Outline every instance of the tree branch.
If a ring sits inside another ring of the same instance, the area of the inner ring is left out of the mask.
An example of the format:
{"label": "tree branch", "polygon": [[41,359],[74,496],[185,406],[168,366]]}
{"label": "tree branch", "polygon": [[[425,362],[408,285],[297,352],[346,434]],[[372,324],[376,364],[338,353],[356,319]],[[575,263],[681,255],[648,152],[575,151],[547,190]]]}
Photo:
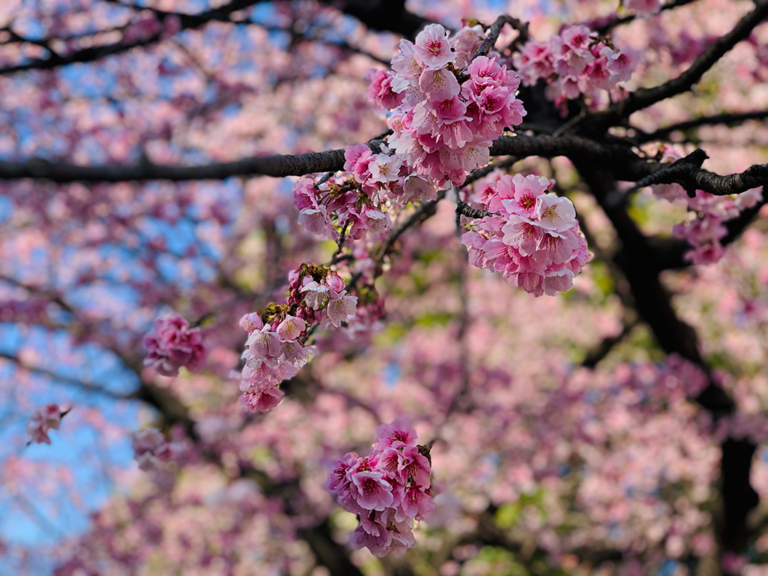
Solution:
{"label": "tree branch", "polygon": [[738,194],[757,187],[768,185],[768,164],[754,165],[741,173],[721,176],[700,168],[700,163],[687,161],[693,154],[702,153],[697,156],[702,160],[708,156],[701,149],[686,157],[673,163],[667,168],[663,169],[640,180],[634,187],[627,191],[628,194],[644,187],[656,184],[671,184],[676,183],[682,185],[691,197],[695,196],[696,189],[718,196]]}
{"label": "tree branch", "polygon": [[581,124],[591,131],[602,131],[611,126],[617,125],[623,119],[635,112],[648,107],[656,103],[691,89],[716,62],[739,42],[747,38],[753,29],[763,21],[768,15],[768,0],[756,0],[754,10],[743,17],[728,34],[721,37],[705,50],[693,63],[690,67],[676,78],[658,86],[647,89],[641,89],[631,94],[624,100],[610,107],[604,111],[590,116]]}
{"label": "tree branch", "polygon": [[[32,59],[24,64],[0,68],[0,76],[28,70],[40,70],[51,69],[68,64],[92,62],[108,56],[118,54],[139,47],[151,45],[163,39],[163,31],[161,30],[148,37],[131,42],[121,42],[100,46],[95,46],[76,51],[66,56],[56,55],[49,47],[43,46],[51,52],[52,57],[47,59]],[[228,4],[219,8],[196,14],[168,13],[155,9],[151,9],[159,18],[162,22],[168,16],[174,16],[179,18],[180,30],[193,29],[215,20],[230,21],[228,17],[231,13],[247,8],[263,0],[233,0]],[[116,0],[104,0],[127,8],[145,9],[142,7],[126,5]]]}
{"label": "tree branch", "polygon": [[[240,175],[261,175],[277,177],[292,176],[300,176],[319,172],[340,171],[345,163],[344,149],[298,155],[279,155],[248,158],[232,162],[197,166],[159,165],[144,161],[133,165],[123,166],[81,166],[70,164],[51,163],[45,160],[33,159],[26,162],[10,162],[0,161],[0,178],[4,180],[25,178],[44,179],[59,183],[65,183],[82,181],[89,182],[110,182],[164,180],[177,181],[211,179],[218,180]],[[380,142],[370,142],[371,148],[378,153]]]}
{"label": "tree branch", "polygon": [[[614,18],[604,25],[594,28],[595,31],[602,36],[607,34],[617,26],[629,23],[637,18],[637,14],[630,14],[630,15]],[[660,11],[665,11],[689,4],[697,0],[675,0],[662,6]]]}
{"label": "tree branch", "polygon": [[[176,181],[210,179],[221,179],[241,175],[263,175],[276,177],[299,176],[322,172],[334,172],[342,170],[345,161],[343,149],[297,155],[278,155],[247,158],[232,162],[195,166],[163,165],[145,162],[124,166],[81,166],[63,163],[52,163],[42,159],[34,159],[23,162],[0,161],[0,181],[25,178],[44,179],[59,183],[78,182],[110,182],[164,180]],[[656,171],[650,163],[633,153],[628,146],[602,143],[578,136],[519,135],[501,137],[494,142],[490,152],[492,156],[511,155],[521,158],[529,156],[583,158],[609,163],[618,172],[614,175],[620,179],[636,181]],[[381,140],[372,140],[367,143],[374,152],[379,152]]]}
{"label": "tree branch", "polygon": [[[479,57],[487,55],[494,46],[499,36],[504,25],[507,24],[519,32],[518,40],[523,43],[528,40],[528,23],[507,15],[501,15],[496,20],[489,28],[488,34],[473,56],[470,62]],[[466,75],[466,67],[461,73]]]}
{"label": "tree branch", "polygon": [[641,144],[659,140],[663,140],[672,133],[676,131],[685,131],[707,125],[719,125],[717,124],[732,125],[739,124],[748,120],[761,120],[768,119],[768,110],[743,113],[728,113],[711,116],[707,116],[671,125],[667,127],[661,128],[651,133],[640,132],[631,139],[634,144]]}

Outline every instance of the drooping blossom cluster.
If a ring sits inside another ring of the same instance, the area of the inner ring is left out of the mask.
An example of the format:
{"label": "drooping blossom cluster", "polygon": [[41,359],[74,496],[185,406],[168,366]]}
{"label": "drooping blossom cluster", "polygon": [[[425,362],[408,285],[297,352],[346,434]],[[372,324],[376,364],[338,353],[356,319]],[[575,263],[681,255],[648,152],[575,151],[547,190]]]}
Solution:
{"label": "drooping blossom cluster", "polygon": [[519,174],[514,176],[502,175],[494,186],[486,190],[484,201],[491,214],[472,225],[473,229],[462,236],[462,243],[469,247],[469,262],[474,266],[500,272],[509,283],[522,288],[538,297],[543,294],[554,295],[569,289],[573,279],[581,270],[589,257],[586,242],[580,233],[573,205],[569,199],[547,192],[554,183],[545,178],[532,175],[524,176]]}
{"label": "drooping blossom cluster", "polygon": [[131,446],[134,451],[134,457],[140,469],[144,471],[162,471],[167,463],[177,458],[184,450],[184,445],[180,442],[175,442],[168,441],[160,431],[150,428],[131,433]]}
{"label": "drooping blossom cluster", "polygon": [[314,352],[314,347],[304,345],[310,324],[338,327],[354,318],[357,304],[357,297],[347,295],[345,282],[338,274],[327,267],[304,264],[290,274],[289,303],[282,305],[271,304],[260,314],[255,312],[247,314],[240,320],[240,326],[249,334],[242,357],[246,361],[241,376],[240,389],[243,393],[242,400],[250,409],[264,412],[273,409],[283,399],[284,393],[278,386],[280,382],[294,377]]}
{"label": "drooping blossom cluster", "polygon": [[284,392],[277,387],[280,382],[292,378],[307,361],[310,353],[297,339],[307,328],[304,320],[286,313],[282,319],[264,322],[258,313],[249,313],[241,318],[240,325],[248,334],[248,339],[242,356],[245,361],[242,373],[240,389],[243,393],[242,400],[250,409],[265,412],[274,408],[284,396]]}
{"label": "drooping blossom cluster", "polygon": [[180,367],[184,366],[191,371],[198,371],[203,367],[206,357],[206,350],[201,331],[198,327],[190,329],[188,321],[180,316],[177,315],[158,319],[154,323],[153,331],[143,339],[147,354],[143,365],[153,367],[160,374],[166,376],[174,376],[178,375]]}
{"label": "drooping blossom cluster", "polygon": [[576,99],[582,94],[589,97],[591,105],[596,106],[599,102],[600,90],[613,91],[617,84],[625,81],[630,78],[636,63],[632,53],[626,50],[620,50],[601,41],[597,34],[580,25],[564,28],[559,35],[554,35],[546,42],[530,40],[523,45],[519,53],[514,56],[513,61],[525,85],[530,86],[542,79],[547,82],[547,97],[562,105],[566,99]]}
{"label": "drooping blossom cluster", "polygon": [[[671,202],[681,202],[687,205],[688,213],[685,221],[674,226],[672,233],[675,237],[687,240],[693,248],[685,254],[685,258],[695,264],[708,264],[718,262],[724,254],[724,248],[721,243],[721,239],[726,236],[728,231],[724,223],[739,216],[743,210],[753,207],[762,200],[762,188],[751,189],[735,196],[716,196],[698,189],[691,199],[679,184],[652,185],[654,194]],[[677,161],[683,156],[672,147],[665,146],[661,148],[662,162]]]}
{"label": "drooping blossom cluster", "polygon": [[400,555],[413,546],[414,538],[412,531],[414,520],[424,520],[435,508],[431,487],[431,464],[427,447],[416,445],[417,436],[408,419],[400,418],[389,424],[381,424],[377,430],[377,442],[368,456],[362,457],[353,452],[348,453],[338,461],[329,478],[329,488],[338,498],[339,504],[346,510],[358,516],[360,523],[350,538],[350,544],[356,548],[366,547],[374,554],[381,557],[391,552]]}
{"label": "drooping blossom cluster", "polygon": [[27,433],[31,438],[30,443],[42,443],[51,444],[48,434],[48,430],[58,430],[60,425],[62,416],[68,412],[62,410],[57,403],[49,403],[44,406],[38,408],[34,410],[27,425]]}

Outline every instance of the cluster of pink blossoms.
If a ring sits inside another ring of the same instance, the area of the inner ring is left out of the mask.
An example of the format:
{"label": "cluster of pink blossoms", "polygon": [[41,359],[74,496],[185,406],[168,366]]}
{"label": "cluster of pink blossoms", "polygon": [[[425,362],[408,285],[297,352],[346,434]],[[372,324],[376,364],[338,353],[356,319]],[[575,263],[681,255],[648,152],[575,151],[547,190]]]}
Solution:
{"label": "cluster of pink blossoms", "polygon": [[[687,240],[693,249],[686,253],[685,258],[695,264],[704,264],[715,263],[722,258],[724,250],[720,240],[728,234],[724,222],[738,217],[741,211],[753,207],[762,200],[762,188],[751,189],[734,197],[726,196],[717,196],[698,190],[693,198],[689,198],[683,187],[677,184],[664,184],[651,186],[655,195],[668,201],[686,203],[689,211],[687,220],[673,227],[673,236]],[[663,154],[661,162],[674,162],[683,156],[672,147],[665,146],[660,150]]]}
{"label": "cluster of pink blossoms", "polygon": [[305,264],[290,274],[289,301],[284,305],[269,305],[263,314],[253,313],[246,314],[240,321],[240,326],[249,334],[242,357],[246,361],[241,376],[240,389],[243,393],[242,400],[250,409],[265,412],[274,408],[284,398],[284,393],[278,386],[280,382],[294,377],[314,352],[314,347],[304,345],[301,338],[306,339],[308,326],[312,324],[329,325],[337,328],[354,318],[357,304],[357,297],[347,295],[345,282],[336,272],[330,271],[327,267]]}
{"label": "cluster of pink blossoms", "polygon": [[307,361],[311,351],[297,340],[306,329],[306,322],[300,318],[288,314],[279,322],[270,322],[264,323],[258,313],[248,313],[240,321],[240,325],[248,334],[245,351],[242,356],[245,362],[241,377],[240,391],[244,393],[241,399],[250,409],[265,412],[274,408],[282,400],[284,393],[277,385],[282,381],[292,378]]}
{"label": "cluster of pink blossoms", "polygon": [[549,85],[547,89],[547,97],[561,105],[567,99],[575,99],[581,94],[589,96],[593,105],[599,104],[599,90],[613,90],[617,84],[629,79],[636,63],[630,52],[616,49],[601,42],[596,33],[583,26],[573,26],[565,29],[558,35],[551,36],[548,42],[529,41],[524,44],[519,53],[514,56],[513,61],[525,85],[533,85],[540,79],[544,79]]}
{"label": "cluster of pink blossoms", "polygon": [[51,444],[48,434],[48,430],[58,430],[62,416],[68,411],[64,411],[55,403],[50,403],[34,410],[27,425],[27,433],[31,438],[30,442]]}
{"label": "cluster of pink blossoms", "polygon": [[[398,175],[401,168],[397,158],[382,153],[375,156],[365,144],[359,144],[346,150],[345,170],[353,172],[357,178],[340,184],[331,181],[316,186],[311,178],[300,179],[294,186],[294,205],[300,211],[298,221],[308,231],[326,238],[337,239],[339,234],[334,226],[346,227],[348,238],[360,239],[367,233],[386,233],[391,225],[390,217],[383,210],[385,201],[403,193],[402,182],[404,177]],[[360,170],[355,170],[355,159],[361,164]]]}
{"label": "cluster of pink blossoms", "polygon": [[157,319],[154,325],[153,332],[144,337],[144,343],[147,353],[144,364],[153,368],[160,374],[166,376],[174,376],[178,375],[180,367],[184,366],[191,371],[199,371],[205,363],[206,351],[201,332],[199,328],[190,329],[187,320],[178,315],[170,317]]}
{"label": "cluster of pink blossoms", "polygon": [[374,554],[381,557],[390,552],[401,555],[414,544],[413,521],[425,519],[435,508],[431,492],[431,464],[428,458],[428,449],[416,444],[416,433],[407,419],[397,419],[391,424],[380,425],[377,430],[377,441],[372,452],[366,457],[361,457],[352,451],[336,462],[336,466],[329,478],[329,488],[338,498],[340,505],[346,510],[358,516],[360,523],[350,537],[350,544],[357,548],[367,547]]}
{"label": "cluster of pink blossoms", "polygon": [[335,272],[330,270],[326,267],[306,264],[289,274],[290,282],[288,304],[297,307],[297,315],[310,323],[318,323],[322,326],[328,325],[338,328],[344,323],[351,321],[355,316],[357,304],[357,297],[347,295],[345,281]]}
{"label": "cluster of pink blossoms", "polygon": [[569,199],[546,192],[554,183],[543,177],[518,175],[512,176],[502,175],[496,185],[487,190],[484,200],[488,210],[494,214],[483,218],[473,225],[474,230],[463,234],[462,241],[469,249],[469,260],[472,265],[500,272],[509,283],[522,288],[538,297],[543,294],[554,295],[572,287],[572,280],[581,270],[589,257],[586,242],[580,234],[573,205]]}
{"label": "cluster of pink blossoms", "polygon": [[428,25],[417,37],[415,44],[405,40],[401,40],[399,52],[392,59],[392,72],[378,72],[374,84],[379,86],[377,102],[392,111],[387,122],[394,133],[388,142],[396,155],[419,175],[441,186],[449,180],[457,185],[462,184],[468,172],[489,162],[489,149],[493,141],[503,133],[504,129],[521,123],[526,113],[520,100],[516,98],[519,81],[516,73],[498,62],[498,55],[480,56],[471,61],[465,71],[458,69],[456,63],[463,64],[469,61],[482,40],[476,28],[464,27],[452,40],[441,25]]}
{"label": "cluster of pink blossoms", "polygon": [[134,458],[137,462],[140,469],[144,471],[162,471],[167,463],[176,459],[185,449],[184,445],[180,442],[169,442],[162,433],[155,429],[146,429],[131,433],[131,445],[134,452]]}

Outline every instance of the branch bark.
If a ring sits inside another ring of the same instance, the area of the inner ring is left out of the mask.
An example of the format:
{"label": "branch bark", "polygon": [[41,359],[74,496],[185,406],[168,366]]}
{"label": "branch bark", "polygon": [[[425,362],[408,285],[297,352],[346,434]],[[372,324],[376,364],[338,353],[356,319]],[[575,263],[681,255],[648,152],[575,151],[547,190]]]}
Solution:
{"label": "branch bark", "polygon": [[[280,155],[246,158],[232,162],[196,166],[162,165],[144,161],[133,165],[117,166],[82,166],[65,163],[52,163],[42,159],[33,159],[23,162],[0,161],[0,180],[10,180],[26,178],[41,179],[59,183],[81,182],[111,182],[164,180],[177,181],[226,178],[243,175],[261,175],[277,177],[306,175],[323,172],[334,172],[342,170],[345,161],[343,149],[297,155]],[[553,157],[564,156],[574,159],[588,159],[609,164],[616,170],[615,176],[622,180],[636,181],[666,166],[660,164],[657,169],[653,164],[639,157],[627,146],[603,143],[590,139],[572,135],[557,137],[547,135],[519,136],[504,136],[496,140],[490,150],[491,156],[512,155],[519,158],[531,156]],[[375,153],[380,151],[381,140],[372,140],[367,143]]]}
{"label": "branch bark", "polygon": [[[108,56],[126,52],[137,47],[149,46],[163,39],[164,35],[162,30],[150,36],[131,42],[118,42],[111,44],[86,48],[74,52],[66,56],[60,56],[54,53],[50,47],[46,47],[53,55],[47,59],[32,59],[24,64],[0,68],[0,76],[30,70],[47,70],[74,63],[83,63],[96,61]],[[194,29],[215,20],[229,21],[228,16],[232,13],[249,7],[263,0],[232,0],[228,5],[198,14],[179,14],[165,13],[159,10],[153,10],[161,20],[171,15],[179,18],[180,30]],[[127,8],[135,8],[113,0],[105,0],[111,3],[121,5]],[[53,38],[48,41],[56,40]]]}

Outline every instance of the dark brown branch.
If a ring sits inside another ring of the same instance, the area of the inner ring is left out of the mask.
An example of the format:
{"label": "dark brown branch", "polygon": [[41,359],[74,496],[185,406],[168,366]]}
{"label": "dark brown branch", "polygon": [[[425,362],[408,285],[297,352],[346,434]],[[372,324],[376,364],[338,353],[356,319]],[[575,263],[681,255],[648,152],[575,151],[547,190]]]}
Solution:
{"label": "dark brown branch", "polygon": [[[350,1],[340,7],[338,2],[327,0],[320,0],[322,4],[327,4],[357,18],[370,29],[395,32],[407,37],[414,37],[420,29],[432,21],[409,12],[405,7],[405,1],[375,3]],[[12,39],[18,42],[29,42],[40,46],[49,51],[50,57],[33,59],[23,64],[0,68],[0,76],[28,70],[48,70],[69,64],[93,62],[109,56],[126,52],[134,48],[150,46],[164,39],[164,34],[162,30],[145,38],[130,42],[118,42],[106,45],[83,48],[65,56],[60,56],[50,47],[50,43],[58,38],[30,41],[17,36]],[[179,19],[179,30],[196,29],[212,21],[232,22],[230,14],[250,7],[264,0],[233,0],[227,5],[197,14],[192,14],[169,12],[154,8],[131,5],[115,0],[104,1],[131,9],[152,11],[161,23],[171,16]],[[339,47],[364,54],[381,62],[389,63],[350,45],[330,43]],[[123,30],[131,25],[124,26],[103,31]],[[89,36],[95,36],[101,32],[95,32]]]}
{"label": "dark brown branch", "polygon": [[[345,162],[343,149],[297,155],[281,155],[247,158],[233,162],[194,166],[162,165],[144,162],[126,166],[81,166],[35,159],[24,162],[0,161],[0,181],[25,178],[44,179],[59,183],[83,181],[90,182],[110,182],[164,180],[178,181],[208,179],[221,179],[241,175],[263,175],[276,177],[308,175],[312,173],[340,171]],[[610,164],[617,171],[615,175],[619,179],[636,181],[656,171],[652,164],[642,159],[625,146],[600,143],[590,139],[574,136],[553,137],[546,135],[528,136],[502,136],[493,145],[490,152],[492,156],[511,155],[521,158],[530,156],[582,158]],[[380,140],[373,140],[368,143],[375,152],[379,151]]]}
{"label": "dark brown branch", "polygon": [[684,132],[696,128],[707,125],[717,125],[721,124],[731,126],[750,120],[761,120],[768,119],[768,110],[743,113],[730,113],[711,116],[707,116],[671,125],[667,127],[661,128],[651,133],[639,133],[631,139],[633,143],[638,144],[661,140],[665,140],[670,134],[676,131]]}
{"label": "dark brown branch", "polygon": [[734,27],[729,33],[721,37],[711,45],[695,60],[691,66],[676,78],[658,86],[647,89],[641,89],[631,94],[624,100],[610,107],[604,111],[591,116],[583,123],[590,131],[602,131],[611,126],[616,125],[636,111],[646,108],[656,103],[691,89],[713,65],[739,42],[747,38],[753,29],[768,17],[768,0],[757,0],[753,11],[745,15]]}
{"label": "dark brown branch", "polygon": [[625,321],[619,334],[612,336],[605,337],[597,346],[589,351],[582,363],[583,367],[593,369],[609,354],[611,350],[625,338],[638,324],[637,318],[634,318],[630,321]]}
{"label": "dark brown branch", "polygon": [[[69,64],[92,62],[108,56],[125,52],[134,48],[146,46],[156,43],[164,37],[162,30],[148,37],[132,42],[118,42],[111,44],[86,48],[74,52],[66,56],[60,56],[54,53],[51,49],[46,47],[53,55],[47,59],[33,59],[24,64],[0,68],[0,75],[9,74],[29,70],[39,70],[50,69]],[[197,14],[167,13],[154,9],[152,10],[161,21],[167,16],[174,16],[179,18],[180,30],[195,29],[212,21],[219,20],[229,21],[229,14],[247,8],[262,0],[233,0],[228,4],[219,8]],[[140,8],[137,6],[131,6],[113,0],[106,1],[128,8]]]}
{"label": "dark brown branch", "polygon": [[[0,179],[13,179],[28,178],[48,180],[59,183],[83,181],[94,182],[109,182],[163,180],[177,181],[207,179],[219,180],[238,175],[262,175],[280,177],[342,170],[345,161],[344,150],[331,150],[319,153],[310,153],[299,155],[279,155],[248,158],[233,162],[196,166],[158,165],[146,161],[127,166],[80,166],[69,164],[50,163],[44,160],[36,159],[25,162],[0,162]],[[378,152],[380,142],[371,142],[371,148]]]}
{"label": "dark brown branch", "polygon": [[476,209],[472,207],[468,204],[464,202],[457,198],[456,212],[467,217],[477,219],[482,218],[493,215],[493,213],[484,210]]}
{"label": "dark brown branch", "polygon": [[395,243],[403,233],[410,228],[420,224],[435,214],[437,209],[437,205],[446,195],[446,190],[439,191],[435,200],[429,201],[424,203],[398,228],[391,233],[387,241],[383,246],[380,252],[380,255],[377,260],[380,265],[385,256],[390,253]]}
{"label": "dark brown branch", "polygon": [[[676,183],[682,185],[690,196],[694,196],[697,189],[717,196],[739,194],[757,187],[768,185],[768,164],[754,165],[741,173],[721,176],[703,169],[697,163],[688,161],[690,156],[671,164],[668,168],[663,169],[640,180],[628,193],[644,187],[656,184],[671,184]],[[696,150],[700,153],[701,161],[708,156],[701,150]]]}
{"label": "dark brown branch", "polygon": [[[472,61],[480,56],[485,56],[492,50],[497,40],[504,25],[507,24],[519,32],[518,40],[523,43],[528,40],[528,23],[507,15],[501,15],[496,20],[489,28],[488,34],[473,56]],[[467,73],[465,68],[461,73]]]}
{"label": "dark brown branch", "polygon": [[408,38],[413,39],[422,28],[435,22],[427,18],[414,14],[407,9],[405,0],[372,1],[368,0],[319,0],[323,4],[328,5],[358,19],[370,29],[380,31],[390,31]]}
{"label": "dark brown branch", "polygon": [[473,170],[466,178],[462,187],[467,186],[488,175],[496,169],[501,169],[510,167],[520,160],[518,158],[512,155],[511,157],[491,163],[484,167]]}
{"label": "dark brown branch", "polygon": [[[323,172],[334,172],[342,170],[345,161],[343,149],[297,155],[280,155],[248,158],[233,162],[195,166],[161,165],[144,162],[127,166],[80,166],[35,159],[24,162],[0,161],[0,180],[31,178],[63,183],[83,181],[88,182],[110,182],[164,180],[176,181],[210,179],[218,180],[241,175],[260,175],[276,177],[297,176]],[[546,135],[528,136],[503,136],[495,141],[489,153],[494,156],[508,155],[516,157],[512,163],[518,159],[531,156],[551,158],[563,155],[574,161],[589,161],[610,168],[614,179],[638,182],[657,173],[670,170],[670,165],[643,160],[627,146],[598,142],[591,139],[570,135],[557,137]],[[675,183],[684,177],[692,179],[698,188],[716,194],[732,194],[763,185],[768,167],[759,164],[740,174],[721,176],[699,169],[692,171],[690,167],[679,168],[649,183],[663,183],[666,178]],[[375,153],[380,150],[381,140],[374,140],[367,143]],[[477,174],[485,175],[486,167],[468,177],[467,183]]]}
{"label": "dark brown branch", "polygon": [[333,539],[329,524],[327,520],[318,525],[310,528],[298,528],[297,533],[309,546],[319,564],[328,568],[330,574],[337,575],[364,576],[357,566],[352,563],[344,547],[336,543]]}

